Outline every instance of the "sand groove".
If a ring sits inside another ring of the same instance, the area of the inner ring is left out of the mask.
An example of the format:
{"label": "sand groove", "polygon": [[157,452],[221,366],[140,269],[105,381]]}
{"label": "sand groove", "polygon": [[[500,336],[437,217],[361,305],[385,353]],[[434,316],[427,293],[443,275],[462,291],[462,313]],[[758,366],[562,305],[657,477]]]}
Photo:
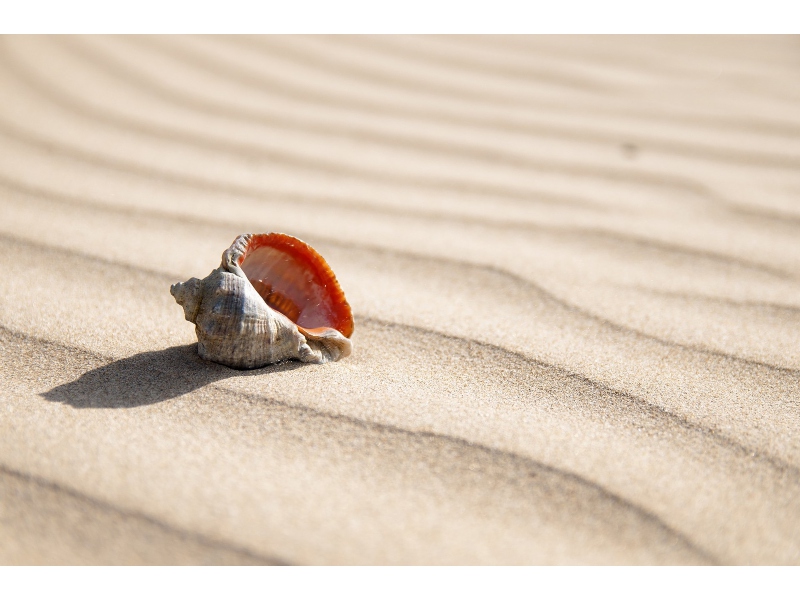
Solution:
{"label": "sand groove", "polygon": [[[797,564],[800,560],[800,156],[796,38],[313,38],[7,38],[0,40],[0,349],[0,563],[185,563],[434,564],[693,563]],[[357,315],[353,357],[328,365],[283,364],[242,374],[196,358],[193,330],[167,291],[170,283],[209,272],[238,232],[282,230],[311,242],[332,265]]]}
{"label": "sand groove", "polygon": [[20,565],[43,562],[75,564],[97,563],[124,564],[134,561],[140,564],[257,564],[264,565],[285,564],[273,558],[263,557],[207,539],[194,533],[181,531],[147,516],[126,511],[65,488],[60,485],[8,469],[0,465],[0,489],[3,537],[12,543],[0,549],[3,564]]}
{"label": "sand groove", "polygon": [[[224,151],[238,155],[244,160],[263,160],[275,166],[280,165],[298,169],[309,169],[377,183],[390,181],[394,188],[405,187],[447,191],[506,199],[525,200],[544,194],[545,199],[554,195],[546,189],[515,188],[478,181],[467,181],[463,179],[448,179],[441,176],[413,177],[405,173],[394,173],[392,168],[366,169],[361,165],[332,162],[329,157],[314,157],[295,153],[289,148],[266,147],[262,144],[238,143],[230,140],[189,131],[185,128],[177,129],[165,122],[153,123],[146,119],[119,114],[116,110],[99,109],[95,103],[86,103],[63,88],[59,89],[6,58],[5,65],[34,91],[53,104],[90,120],[88,126],[97,121],[118,130],[127,130],[166,141],[189,145],[208,152]],[[500,155],[500,164],[529,172],[533,169],[547,173],[605,179],[660,189],[666,186],[675,187],[687,194],[707,196],[713,199],[714,193],[692,181],[684,181],[640,171],[633,173],[607,167],[599,168],[587,165],[564,164],[541,158],[521,160]],[[478,158],[486,165],[486,152],[468,153],[467,158]],[[398,142],[393,138],[389,143],[396,148]],[[434,144],[432,150],[442,149]],[[562,203],[565,198],[556,196]],[[314,153],[320,155],[318,148]]]}

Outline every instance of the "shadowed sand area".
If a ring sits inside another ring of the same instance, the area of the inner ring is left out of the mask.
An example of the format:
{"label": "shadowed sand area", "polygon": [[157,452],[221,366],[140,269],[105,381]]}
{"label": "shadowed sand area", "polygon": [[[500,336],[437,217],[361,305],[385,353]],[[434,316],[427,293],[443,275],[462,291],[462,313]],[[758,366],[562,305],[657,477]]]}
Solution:
{"label": "shadowed sand area", "polygon": [[[579,36],[497,37],[32,37],[0,37],[0,482],[0,564],[799,564],[800,547],[800,37]],[[332,266],[356,315],[353,356],[325,366],[290,362],[242,373],[198,358],[193,327],[168,292],[171,283],[209,274],[237,233],[287,232],[312,244]]]}

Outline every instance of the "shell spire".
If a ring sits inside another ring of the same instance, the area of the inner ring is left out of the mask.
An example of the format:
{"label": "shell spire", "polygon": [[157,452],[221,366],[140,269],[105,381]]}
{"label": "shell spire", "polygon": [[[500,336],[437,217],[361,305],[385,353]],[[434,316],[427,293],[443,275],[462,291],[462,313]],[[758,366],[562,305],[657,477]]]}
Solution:
{"label": "shell spire", "polygon": [[333,272],[321,255],[301,240],[282,233],[240,234],[223,254],[221,265],[202,281],[195,278],[172,286],[171,293],[184,309],[186,319],[196,324],[199,356],[236,368],[255,368],[291,358],[307,362],[323,363],[346,357],[351,353],[354,324],[351,309]]}

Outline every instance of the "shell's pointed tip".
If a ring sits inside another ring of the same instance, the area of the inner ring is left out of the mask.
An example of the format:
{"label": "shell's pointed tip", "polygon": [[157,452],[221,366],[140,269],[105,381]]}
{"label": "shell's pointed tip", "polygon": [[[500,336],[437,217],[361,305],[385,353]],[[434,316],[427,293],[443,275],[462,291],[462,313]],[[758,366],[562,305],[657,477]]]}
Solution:
{"label": "shell's pointed tip", "polygon": [[178,304],[184,305],[188,298],[192,296],[197,286],[192,286],[192,280],[190,279],[189,281],[176,283],[170,286],[170,293],[175,299]]}
{"label": "shell's pointed tip", "polygon": [[184,308],[186,321],[194,322],[202,297],[202,291],[200,279],[192,278],[184,282],[176,283],[170,286],[170,294],[174,297],[176,302]]}

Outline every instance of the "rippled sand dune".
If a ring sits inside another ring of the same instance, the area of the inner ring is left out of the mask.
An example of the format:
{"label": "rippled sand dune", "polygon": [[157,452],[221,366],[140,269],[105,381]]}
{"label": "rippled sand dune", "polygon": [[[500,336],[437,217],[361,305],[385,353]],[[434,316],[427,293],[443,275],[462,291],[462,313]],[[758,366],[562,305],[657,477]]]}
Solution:
{"label": "rippled sand dune", "polygon": [[[141,563],[394,564],[800,564],[800,37],[453,37],[0,37],[0,559],[3,564]],[[169,293],[169,284],[208,274],[237,233],[288,232],[314,245],[333,267],[355,312],[354,354],[338,363],[308,366],[293,362],[241,373],[197,358],[195,331]]]}

